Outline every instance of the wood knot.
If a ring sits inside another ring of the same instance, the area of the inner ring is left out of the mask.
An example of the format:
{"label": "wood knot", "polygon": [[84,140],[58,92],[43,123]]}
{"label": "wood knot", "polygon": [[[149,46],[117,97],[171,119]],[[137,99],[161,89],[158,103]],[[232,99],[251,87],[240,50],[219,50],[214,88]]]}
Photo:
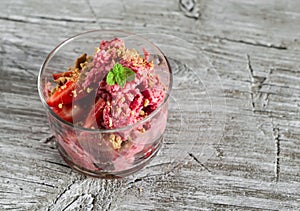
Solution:
{"label": "wood knot", "polygon": [[184,13],[185,16],[190,18],[199,19],[200,15],[199,9],[197,4],[195,0],[179,0],[179,4],[180,8]]}

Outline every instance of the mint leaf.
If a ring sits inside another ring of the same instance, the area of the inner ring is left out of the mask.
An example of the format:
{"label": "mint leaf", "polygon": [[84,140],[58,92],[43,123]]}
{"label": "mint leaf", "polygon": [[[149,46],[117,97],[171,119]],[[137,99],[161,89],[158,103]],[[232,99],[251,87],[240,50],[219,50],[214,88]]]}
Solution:
{"label": "mint leaf", "polygon": [[126,83],[126,79],[125,75],[122,74],[122,72],[120,73],[116,75],[115,74],[115,79],[118,85],[123,88],[124,87]]}
{"label": "mint leaf", "polygon": [[106,81],[108,85],[113,85],[116,83],[121,87],[123,88],[127,82],[131,81],[135,79],[135,72],[129,68],[125,67],[118,63],[116,63],[113,68],[109,71],[106,77]]}
{"label": "mint leaf", "polygon": [[110,71],[110,73],[109,71],[106,77],[106,80],[107,84],[112,85],[116,84],[115,83],[115,76],[113,72],[114,71]]}
{"label": "mint leaf", "polygon": [[125,75],[127,83],[128,82],[133,81],[135,78],[135,72],[129,68],[124,68],[123,73]]}
{"label": "mint leaf", "polygon": [[121,64],[117,63],[116,63],[113,68],[112,70],[114,73],[115,74],[121,73],[124,68]]}

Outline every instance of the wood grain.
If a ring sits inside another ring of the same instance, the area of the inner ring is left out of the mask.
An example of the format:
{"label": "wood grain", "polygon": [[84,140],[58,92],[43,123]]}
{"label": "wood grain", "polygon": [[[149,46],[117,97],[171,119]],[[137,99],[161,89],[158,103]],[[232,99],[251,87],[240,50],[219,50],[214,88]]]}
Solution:
{"label": "wood grain", "polygon": [[[300,2],[295,0],[213,1],[200,0],[160,1],[132,1],[126,0],[99,1],[93,0],[65,1],[12,0],[0,2],[0,32],[1,36],[0,81],[0,209],[9,210],[214,210],[300,210],[300,118],[299,114],[300,96],[300,41]],[[36,82],[40,66],[50,51],[61,41],[80,32],[97,28],[106,29],[122,29],[145,35],[155,33],[154,40],[167,48],[176,73],[175,89],[164,146],[158,156],[142,171],[121,180],[104,180],[88,178],[73,171],[61,159],[55,147],[55,140],[51,134],[46,117],[38,96]],[[207,60],[197,69],[195,60],[188,61],[190,46],[195,46]],[[199,106],[184,104],[186,88],[194,92],[192,100],[207,99],[211,101],[202,100]],[[182,46],[173,40],[161,39],[172,36],[191,44]],[[195,73],[203,82],[186,84],[184,80],[195,78]],[[171,54],[172,47],[183,54],[176,56]],[[214,68],[222,83],[221,90]]]}

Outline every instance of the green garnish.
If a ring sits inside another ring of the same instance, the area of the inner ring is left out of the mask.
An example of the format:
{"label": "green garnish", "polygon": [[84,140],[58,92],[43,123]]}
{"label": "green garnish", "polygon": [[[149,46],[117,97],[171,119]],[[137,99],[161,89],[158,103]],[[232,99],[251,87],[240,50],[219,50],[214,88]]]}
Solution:
{"label": "green garnish", "polygon": [[108,85],[113,85],[116,83],[121,87],[123,88],[125,86],[126,82],[129,82],[135,79],[135,72],[129,68],[125,67],[118,63],[116,63],[113,68],[109,71],[106,77],[106,81]]}

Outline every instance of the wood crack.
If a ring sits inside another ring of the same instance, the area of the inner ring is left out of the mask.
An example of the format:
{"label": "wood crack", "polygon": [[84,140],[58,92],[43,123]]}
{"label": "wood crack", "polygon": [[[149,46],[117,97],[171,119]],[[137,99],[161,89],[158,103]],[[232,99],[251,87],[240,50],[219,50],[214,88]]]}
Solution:
{"label": "wood crack", "polygon": [[[47,137],[40,140],[39,141],[41,142],[52,149],[56,149],[57,148],[55,136],[53,135],[51,135]],[[49,160],[48,162],[50,162]]]}
{"label": "wood crack", "polygon": [[275,158],[275,162],[274,169],[275,177],[275,181],[277,182],[279,181],[280,173],[280,137],[279,128],[275,127],[273,127],[273,135],[275,143],[275,153],[276,151]]}
{"label": "wood crack", "polygon": [[19,19],[7,17],[0,17],[0,20],[10,21],[14,22],[25,23],[30,23],[30,22],[23,19]]}
{"label": "wood crack", "polygon": [[55,21],[59,22],[64,21],[62,22],[67,22],[72,23],[70,22],[77,23],[96,23],[96,21],[92,20],[80,20],[65,18],[57,18],[53,17],[39,16],[28,16],[30,17],[43,20]]}
{"label": "wood crack", "polygon": [[[47,16],[27,16],[30,18],[45,20],[61,22],[61,21],[66,22],[83,23],[96,23],[96,20],[80,20],[65,18],[45,17]],[[10,21],[15,22],[24,23],[33,24],[37,24],[36,21],[31,21],[27,19],[21,19],[9,17],[0,17],[0,20]]]}
{"label": "wood crack", "polygon": [[211,173],[211,172],[204,164],[200,162],[198,158],[193,154],[192,153],[188,153],[188,155],[194,159],[199,165],[200,163],[200,166],[204,168],[206,170]]}
{"label": "wood crack", "polygon": [[282,45],[277,45],[270,43],[263,43],[263,42],[248,40],[250,41],[239,39],[233,39],[225,37],[214,36],[214,38],[231,42],[244,44],[246,45],[250,45],[258,47],[270,48],[280,50],[287,50],[288,48],[286,46]]}
{"label": "wood crack", "polygon": [[128,184],[127,182],[127,185],[133,185],[131,184],[137,183],[143,181],[144,178],[148,177],[148,175],[144,176],[146,177],[142,177],[136,178],[132,181],[131,180]]}
{"label": "wood crack", "polygon": [[134,180],[127,183],[127,186],[143,181],[147,179],[150,179],[154,177],[155,178],[167,176],[177,169],[183,166],[183,164],[182,163],[178,163],[178,164],[174,166],[169,170],[165,172],[157,174],[148,174],[144,176],[136,178]]}
{"label": "wood crack", "polygon": [[86,0],[86,3],[90,10],[92,14],[96,21],[94,22],[97,22],[98,18],[92,6],[91,5],[90,0]]}
{"label": "wood crack", "polygon": [[78,196],[74,197],[74,198],[67,206],[62,209],[62,211],[64,211],[70,207],[75,201],[77,201],[80,196],[79,194]]}
{"label": "wood crack", "polygon": [[[50,207],[53,207],[64,194],[71,189],[71,188],[77,181],[81,180],[82,177],[78,178],[80,179],[76,179],[71,182],[60,194],[56,197],[53,203],[53,204],[48,207],[48,211],[52,208]],[[71,203],[69,204],[72,204],[75,200]],[[78,195],[77,199],[79,197]]]}
{"label": "wood crack", "polygon": [[53,143],[55,141],[55,137],[56,136],[52,135],[48,137],[47,137],[43,140],[41,141],[46,144],[51,143]]}
{"label": "wood crack", "polygon": [[261,101],[262,99],[262,107],[266,107],[268,103],[268,101],[269,93],[265,93],[263,97],[263,93],[260,91],[263,85],[267,78],[266,77],[258,76],[254,75],[254,70],[252,66],[250,55],[247,54],[247,64],[249,72],[250,84],[250,95],[252,111],[255,112],[257,109],[257,105],[256,101],[260,100]]}
{"label": "wood crack", "polygon": [[46,162],[57,165],[70,169],[72,168],[68,166],[68,165],[56,162],[52,161],[46,160]]}
{"label": "wood crack", "polygon": [[[248,67],[248,69],[250,74],[250,78],[251,84],[252,85],[254,80],[253,69],[251,63],[250,57],[247,53]],[[255,108],[254,95],[252,90],[251,88],[250,94],[251,100],[252,109],[254,112]]]}

